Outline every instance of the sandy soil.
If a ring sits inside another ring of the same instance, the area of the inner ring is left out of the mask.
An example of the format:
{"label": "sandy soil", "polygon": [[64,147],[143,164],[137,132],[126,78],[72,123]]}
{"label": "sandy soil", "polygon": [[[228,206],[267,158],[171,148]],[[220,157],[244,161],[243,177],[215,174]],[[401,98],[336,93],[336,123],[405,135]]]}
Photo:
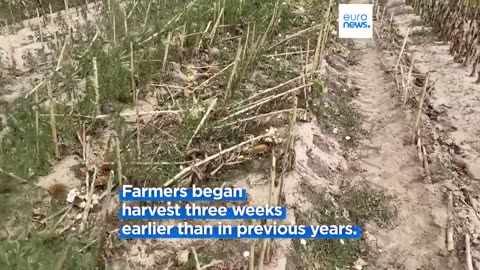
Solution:
{"label": "sandy soil", "polygon": [[[48,41],[54,40],[54,33],[56,33],[59,46],[62,46],[61,33],[63,30],[58,23],[51,24],[51,16],[57,21],[64,19],[75,28],[88,22],[94,22],[98,15],[93,3],[88,5],[86,21],[80,11],[75,8],[69,8],[68,12],[62,11],[47,16],[47,18],[34,18],[23,21],[18,24],[0,28],[0,69],[14,69],[17,75],[7,79],[5,87],[0,87],[0,101],[12,102],[18,98],[25,94],[38,84],[43,79],[45,74],[51,70],[56,61],[57,56],[52,54],[52,48],[53,44],[42,43],[41,40]],[[33,71],[32,62],[34,58],[38,58],[35,63],[36,67]]]}
{"label": "sandy soil", "polygon": [[422,180],[422,170],[417,159],[415,147],[404,143],[406,138],[411,137],[410,125],[400,107],[394,83],[385,79],[378,57],[382,57],[373,40],[355,41],[361,57],[360,64],[352,70],[352,76],[356,79],[361,90],[359,96],[355,101],[356,106],[366,115],[365,128],[371,132],[372,137],[357,149],[357,164],[361,174],[354,177],[358,179],[363,179],[384,189],[387,193],[395,198],[394,203],[398,210],[398,216],[394,229],[383,229],[371,224],[365,229],[376,238],[376,243],[379,254],[377,264],[381,266],[389,266],[395,269],[419,269],[430,264],[434,265],[436,269],[449,269],[440,253],[444,248],[445,237],[442,232],[446,221],[447,211],[442,200],[442,192],[435,186],[425,186]]}
{"label": "sandy soil", "polygon": [[[427,185],[422,182],[422,173],[415,156],[416,150],[406,143],[411,135],[411,114],[401,109],[400,102],[393,83],[385,80],[379,59],[388,66],[393,64],[390,53],[381,53],[372,40],[357,40],[355,43],[361,56],[360,65],[354,68],[351,73],[362,90],[355,103],[367,118],[365,127],[372,132],[371,140],[364,143],[357,151],[358,162],[361,173],[354,179],[364,179],[383,188],[395,197],[399,215],[395,229],[381,229],[374,226],[367,226],[367,235],[374,240],[379,252],[376,264],[383,269],[462,269],[464,252],[457,253],[460,260],[449,257],[445,250],[445,233],[447,214],[444,197],[445,186],[452,191],[459,188],[439,183]],[[480,86],[473,83],[476,79],[468,76],[471,70],[461,64],[455,63],[448,51],[449,45],[424,37],[418,42],[419,38],[410,36],[407,49],[415,58],[416,67],[423,73],[428,72],[435,85],[430,97],[433,108],[442,113],[432,124],[437,132],[447,133],[457,150],[446,154],[463,163],[467,179],[466,184],[454,183],[462,189],[469,190],[475,194],[476,181],[480,176],[479,141],[480,97]],[[426,28],[412,24],[421,20],[411,10],[399,1],[390,1],[388,5],[389,11],[399,15],[394,16],[394,22],[399,28],[401,36]],[[458,216],[466,225],[468,231],[476,239],[478,219],[475,209],[457,209]],[[472,253],[474,258],[477,251],[473,249]],[[457,196],[464,198],[461,191]]]}
{"label": "sandy soil", "polygon": [[[417,65],[422,72],[430,72],[431,79],[435,82],[435,90],[432,94],[431,99],[434,106],[444,110],[439,128],[452,130],[451,135],[453,142],[461,148],[460,158],[464,159],[467,171],[470,177],[475,180],[480,180],[480,85],[474,83],[477,78],[469,77],[471,69],[453,61],[453,57],[449,53],[449,44],[443,44],[440,42],[429,41],[419,45],[411,45],[410,49],[415,57]],[[410,13],[406,13],[395,17],[395,21],[399,26],[402,35],[405,35],[408,30],[412,31],[410,25],[413,21],[418,20],[418,16],[414,15],[410,9]],[[402,8],[402,4],[396,8],[392,8],[393,11]],[[390,1],[392,6],[399,1]]]}

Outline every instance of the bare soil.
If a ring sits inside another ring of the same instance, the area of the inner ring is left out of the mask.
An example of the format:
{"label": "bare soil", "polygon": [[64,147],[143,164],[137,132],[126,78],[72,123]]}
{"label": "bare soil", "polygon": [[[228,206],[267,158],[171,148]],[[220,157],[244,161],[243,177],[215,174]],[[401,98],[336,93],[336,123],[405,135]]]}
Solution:
{"label": "bare soil", "polygon": [[410,128],[411,122],[407,120],[401,107],[394,83],[386,79],[380,63],[379,57],[386,59],[373,40],[355,41],[360,57],[360,64],[354,67],[351,73],[361,89],[354,103],[366,117],[365,122],[365,128],[370,131],[372,137],[362,143],[356,152],[355,163],[359,173],[352,178],[357,181],[366,181],[385,190],[390,195],[394,197],[394,202],[398,211],[398,216],[393,226],[386,228],[380,228],[372,223],[367,226],[366,230],[375,243],[378,254],[377,264],[382,267],[396,269],[421,269],[429,264],[438,269],[447,269],[446,258],[442,256],[445,238],[443,231],[446,225],[447,210],[443,200],[443,193],[438,186],[425,186],[422,175],[423,171],[417,159],[415,145],[405,144],[412,135]]}

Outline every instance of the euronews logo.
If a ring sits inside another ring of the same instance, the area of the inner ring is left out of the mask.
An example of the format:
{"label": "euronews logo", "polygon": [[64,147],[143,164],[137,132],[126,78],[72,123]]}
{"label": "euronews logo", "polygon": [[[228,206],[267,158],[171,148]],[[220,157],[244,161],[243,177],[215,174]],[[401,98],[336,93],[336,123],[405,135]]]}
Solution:
{"label": "euronews logo", "polygon": [[346,14],[344,15],[344,19],[343,28],[369,28],[372,26],[367,22],[368,16],[368,15],[364,13],[365,14]]}
{"label": "euronews logo", "polygon": [[339,38],[373,38],[373,4],[339,4]]}

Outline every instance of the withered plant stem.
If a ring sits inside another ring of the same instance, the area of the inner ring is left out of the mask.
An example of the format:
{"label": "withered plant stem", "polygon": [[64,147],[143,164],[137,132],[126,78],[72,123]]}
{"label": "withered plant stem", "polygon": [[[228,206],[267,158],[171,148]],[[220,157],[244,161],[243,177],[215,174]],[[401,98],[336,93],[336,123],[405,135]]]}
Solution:
{"label": "withered plant stem", "polygon": [[39,158],[40,154],[39,134],[39,110],[40,105],[39,101],[38,92],[35,92],[35,123],[36,141],[36,157]]}
{"label": "withered plant stem", "polygon": [[140,121],[139,117],[138,98],[138,94],[135,79],[134,61],[133,42],[130,42],[130,56],[131,78],[131,84],[133,96],[133,103],[135,107],[135,111],[136,115],[135,119],[137,132],[136,133],[136,138],[137,158],[140,159],[141,157],[142,152],[141,147],[141,136]]}
{"label": "withered plant stem", "polygon": [[413,55],[411,62],[411,63],[407,77],[407,81],[405,87],[403,97],[403,107],[405,107],[406,103],[407,103],[409,91],[412,75],[415,59],[415,58]]}
{"label": "withered plant stem", "polygon": [[297,118],[298,102],[298,98],[294,96],[293,109],[291,116],[289,126],[289,131],[287,143],[285,145],[285,156],[282,161],[282,172],[280,176],[279,189],[277,201],[277,205],[281,205],[282,199],[284,191],[284,181],[285,175],[287,171],[287,165],[288,167],[290,162],[294,157],[293,155],[294,151],[295,137],[295,133],[297,126],[296,120]]}
{"label": "withered plant stem", "polygon": [[117,136],[115,138],[116,156],[117,162],[117,176],[119,185],[121,186],[123,185],[122,170],[121,154],[120,141],[117,134]]}
{"label": "withered plant stem", "polygon": [[232,94],[233,88],[235,83],[234,83],[236,79],[238,67],[240,62],[241,62],[241,58],[242,48],[241,39],[239,39],[238,42],[236,57],[234,63],[234,64],[227,86],[225,93],[225,100],[229,99]]}
{"label": "withered plant stem", "polygon": [[99,89],[98,74],[97,61],[96,57],[93,57],[92,62],[93,62],[94,80],[93,82],[94,86],[95,96],[95,100],[96,116],[101,114],[100,105],[100,98]]}
{"label": "withered plant stem", "polygon": [[255,264],[254,266],[255,260],[255,254],[254,256],[255,250],[255,240],[252,239],[251,242],[250,247],[249,262],[248,269],[251,270],[255,270]]}
{"label": "withered plant stem", "polygon": [[[424,83],[424,86],[422,90],[418,106],[418,108],[415,120],[413,132],[414,132],[414,139],[416,135],[419,128],[423,106],[424,101],[429,81],[429,74],[427,73]],[[415,140],[416,139],[412,140],[415,141]]]}
{"label": "withered plant stem", "polygon": [[190,149],[189,148],[193,140],[197,135],[200,130],[208,118],[211,112],[215,106],[217,102],[217,98],[215,98],[212,102],[201,120],[194,133],[187,144],[186,149]]}
{"label": "withered plant stem", "polygon": [[166,68],[168,56],[170,44],[171,37],[172,33],[170,31],[167,36],[167,40],[166,40],[164,56],[162,66],[162,72],[164,73],[166,72]]}
{"label": "withered plant stem", "polygon": [[242,108],[226,117],[223,119],[224,121],[231,118],[235,117],[254,108],[258,107],[264,104],[272,101],[276,99],[284,96],[290,93],[295,92],[306,87],[313,85],[313,83],[308,83],[308,84],[293,88],[282,93],[268,97],[267,97],[247,106]]}
{"label": "withered plant stem", "polygon": [[468,270],[474,270],[472,260],[471,248],[470,237],[468,233],[468,231],[465,235],[465,251],[467,267]]}
{"label": "withered plant stem", "polygon": [[451,191],[449,191],[448,194],[448,212],[447,231],[447,250],[449,251],[453,251],[454,249],[453,229],[454,226],[453,221],[453,210],[454,212],[453,203],[453,195]]}
{"label": "withered plant stem", "polygon": [[47,87],[48,94],[49,98],[49,103],[50,119],[50,123],[54,148],[55,157],[59,159],[59,154],[58,141],[56,124],[55,117],[55,110],[53,96],[51,82],[48,82]]}
{"label": "withered plant stem", "polygon": [[217,73],[212,76],[203,82],[191,91],[193,92],[198,91],[196,90],[200,89],[205,86],[212,80],[224,72],[235,64],[235,61],[225,67]]}
{"label": "withered plant stem", "polygon": [[219,15],[215,23],[210,35],[210,40],[209,45],[212,45],[215,38],[216,32],[222,18],[223,18],[224,8],[225,7],[222,7],[219,13]]}
{"label": "withered plant stem", "polygon": [[271,136],[271,134],[270,133],[266,133],[258,136],[238,144],[229,148],[223,150],[214,155],[210,156],[205,159],[198,162],[182,170],[173,177],[164,183],[164,187],[170,186],[173,183],[179,180],[190,172],[191,172],[194,167],[199,167],[225,154],[240,148],[245,145],[255,141],[257,141],[266,137]]}
{"label": "withered plant stem", "polygon": [[42,47],[43,50],[45,47],[43,38],[42,21],[40,19],[39,11],[37,7],[36,11],[37,15],[37,19],[39,20],[38,28],[39,27],[40,40]]}

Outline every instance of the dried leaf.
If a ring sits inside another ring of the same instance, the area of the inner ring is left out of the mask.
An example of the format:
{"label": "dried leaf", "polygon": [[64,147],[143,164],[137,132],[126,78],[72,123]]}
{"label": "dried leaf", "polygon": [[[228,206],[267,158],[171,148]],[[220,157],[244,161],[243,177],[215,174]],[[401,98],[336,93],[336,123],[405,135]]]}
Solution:
{"label": "dried leaf", "polygon": [[263,154],[268,152],[269,150],[269,146],[265,144],[260,144],[255,146],[253,146],[251,151],[255,154]]}

